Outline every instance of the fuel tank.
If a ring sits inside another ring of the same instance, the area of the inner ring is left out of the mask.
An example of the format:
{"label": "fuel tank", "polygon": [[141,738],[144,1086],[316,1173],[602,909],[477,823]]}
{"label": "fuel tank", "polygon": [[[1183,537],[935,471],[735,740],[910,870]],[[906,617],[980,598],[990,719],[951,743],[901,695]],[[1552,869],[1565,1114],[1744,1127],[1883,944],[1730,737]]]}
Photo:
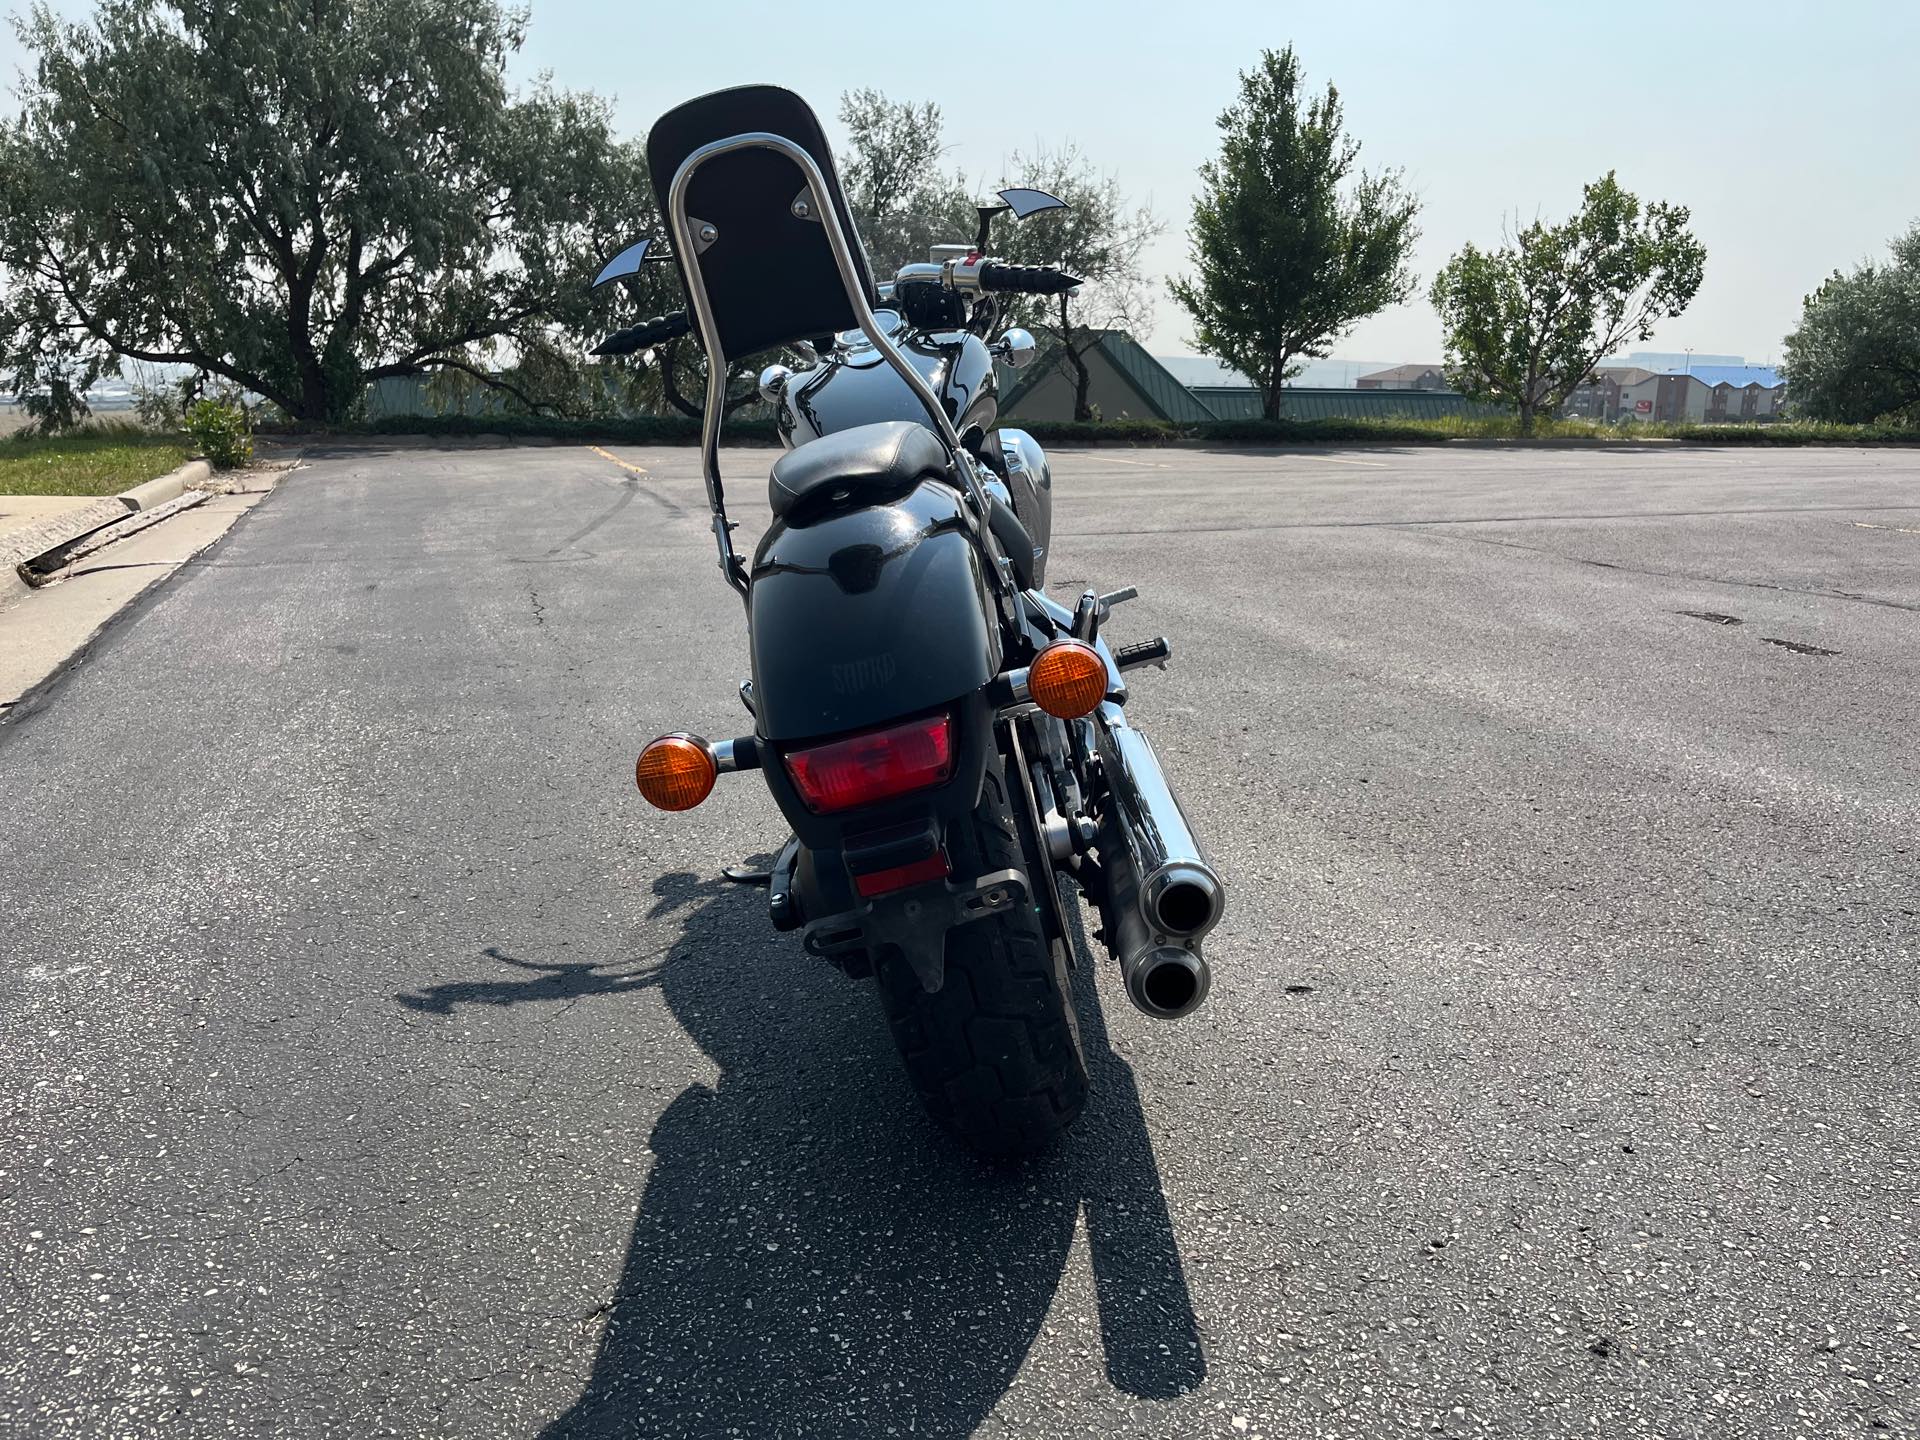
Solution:
{"label": "fuel tank", "polygon": [[1002,656],[992,599],[977,551],[967,534],[961,496],[947,484],[929,480],[893,503],[829,513],[800,526],[776,520],[760,541],[752,566],[749,627],[758,734],[769,741],[786,742],[858,730],[937,707],[978,690],[999,672]]}
{"label": "fuel tank", "polygon": [[1032,538],[1034,549],[1034,583],[1037,588],[1044,588],[1048,550],[1050,543],[1052,485],[1049,461],[1039,443],[1025,430],[1002,428],[997,434],[998,465],[992,467],[1001,475],[1006,498]]}
{"label": "fuel tank", "polygon": [[[860,331],[850,331],[840,337],[843,349],[816,369],[795,374],[782,396],[775,421],[783,442],[789,449],[829,433],[883,420],[925,420],[925,411],[916,397]],[[974,443],[992,429],[997,415],[997,376],[987,344],[967,331],[922,331],[909,326],[895,310],[875,311],[882,328],[940,398],[961,437]]]}

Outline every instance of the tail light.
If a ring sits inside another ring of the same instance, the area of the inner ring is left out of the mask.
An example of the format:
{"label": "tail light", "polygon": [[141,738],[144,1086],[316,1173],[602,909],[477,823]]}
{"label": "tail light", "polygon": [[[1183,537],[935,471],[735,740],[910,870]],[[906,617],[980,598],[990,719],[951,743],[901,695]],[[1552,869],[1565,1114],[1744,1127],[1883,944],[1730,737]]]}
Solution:
{"label": "tail light", "polygon": [[817,814],[829,814],[876,803],[943,783],[953,774],[952,718],[944,714],[911,721],[822,745],[796,750],[784,756],[786,768],[807,807]]}

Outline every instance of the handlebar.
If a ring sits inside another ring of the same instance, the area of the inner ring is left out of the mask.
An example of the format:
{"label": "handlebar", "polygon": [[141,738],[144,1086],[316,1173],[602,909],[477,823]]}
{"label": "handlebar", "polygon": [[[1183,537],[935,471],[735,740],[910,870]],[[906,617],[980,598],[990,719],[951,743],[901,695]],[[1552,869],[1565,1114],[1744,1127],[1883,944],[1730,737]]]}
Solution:
{"label": "handlebar", "polygon": [[980,263],[978,281],[980,290],[1035,295],[1057,295],[1071,291],[1082,283],[1081,279],[1053,266],[1020,266],[989,260]]}
{"label": "handlebar", "polygon": [[[990,259],[970,258],[939,265],[910,265],[901,269],[897,283],[934,282],[951,291],[974,291],[1052,296],[1072,291],[1082,283],[1080,278],[1051,265],[1021,266]],[[609,334],[590,352],[597,357],[627,356],[692,332],[687,312],[675,311]]]}
{"label": "handlebar", "polygon": [[1020,266],[993,259],[971,256],[938,263],[917,263],[903,266],[896,277],[895,289],[916,284],[937,286],[949,291],[968,293],[985,291],[1039,295],[1057,295],[1071,291],[1083,283],[1080,278],[1051,265]]}
{"label": "handlebar", "polygon": [[691,327],[686,311],[677,311],[643,321],[632,327],[614,332],[603,339],[591,353],[596,356],[626,356],[690,333]]}

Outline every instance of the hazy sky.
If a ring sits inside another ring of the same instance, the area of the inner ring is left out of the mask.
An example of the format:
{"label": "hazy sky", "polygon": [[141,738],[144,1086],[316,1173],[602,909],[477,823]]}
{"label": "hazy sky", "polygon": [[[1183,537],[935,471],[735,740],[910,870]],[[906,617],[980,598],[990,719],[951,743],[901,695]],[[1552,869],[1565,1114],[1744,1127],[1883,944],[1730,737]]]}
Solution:
{"label": "hazy sky", "polygon": [[[651,3],[647,0],[533,0],[530,41],[516,68],[614,96],[621,126],[639,132],[670,105],[713,88],[765,80],[794,88],[811,100],[837,138],[833,113],[842,90],[863,85],[942,106],[953,163],[984,179],[1011,150],[1071,138],[1168,223],[1148,261],[1156,278],[1183,269],[1195,166],[1216,148],[1215,119],[1259,49],[1294,43],[1313,82],[1335,81],[1366,165],[1400,167],[1424,204],[1416,261],[1422,297],[1361,324],[1335,354],[1382,361],[1439,359],[1439,325],[1422,295],[1433,272],[1462,242],[1497,243],[1505,218],[1560,217],[1577,201],[1581,184],[1613,168],[1636,194],[1688,204],[1709,254],[1705,282],[1688,314],[1662,327],[1647,348],[1739,353],[1756,362],[1775,357],[1804,295],[1830,271],[1877,252],[1920,213],[1920,6],[1910,0],[1813,6],[1370,3],[967,3]],[[1152,349],[1186,352],[1184,315],[1161,294]],[[10,33],[0,36],[0,73],[11,77],[19,52]]]}

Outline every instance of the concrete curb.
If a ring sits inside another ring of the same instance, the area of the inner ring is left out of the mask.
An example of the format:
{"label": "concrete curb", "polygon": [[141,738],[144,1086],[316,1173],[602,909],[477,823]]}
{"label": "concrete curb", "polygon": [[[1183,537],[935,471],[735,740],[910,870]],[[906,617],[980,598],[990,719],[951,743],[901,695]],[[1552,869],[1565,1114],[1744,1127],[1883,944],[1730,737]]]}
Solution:
{"label": "concrete curb", "polygon": [[45,553],[69,544],[103,526],[125,518],[130,511],[125,502],[117,497],[107,497],[9,532],[0,546],[0,559],[9,567],[34,560]]}
{"label": "concrete curb", "polygon": [[123,492],[117,497],[132,511],[148,510],[177,498],[188,488],[197,485],[211,476],[211,466],[205,459],[195,459],[167,474]]}
{"label": "concrete curb", "polygon": [[162,476],[27,530],[13,533],[15,537],[0,553],[0,608],[7,608],[34,590],[21,572],[22,567],[32,568],[45,557],[64,550],[92,533],[143,511],[149,511],[178,499],[190,488],[203,482],[213,473],[207,460],[195,459]]}

